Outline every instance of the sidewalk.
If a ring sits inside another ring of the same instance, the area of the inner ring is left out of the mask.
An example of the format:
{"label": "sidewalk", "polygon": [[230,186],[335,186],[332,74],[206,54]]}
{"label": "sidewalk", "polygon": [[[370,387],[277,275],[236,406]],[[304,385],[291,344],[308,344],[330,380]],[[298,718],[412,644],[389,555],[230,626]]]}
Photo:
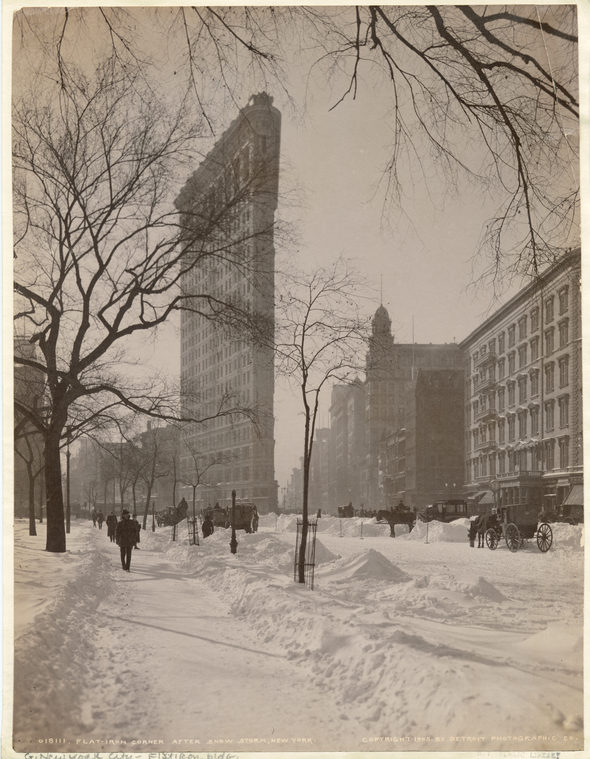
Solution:
{"label": "sidewalk", "polygon": [[234,750],[277,750],[276,738],[282,738],[282,750],[321,749],[333,744],[339,724],[334,706],[323,695],[323,703],[315,687],[282,652],[260,645],[254,632],[230,611],[226,604],[198,578],[184,576],[150,547],[150,533],[143,531],[140,550],[133,550],[130,574],[121,570],[118,547],[97,531],[93,538],[97,549],[112,565],[111,571],[115,592],[96,609],[98,631],[90,674],[84,692],[82,710],[88,736],[99,735],[108,740],[127,740],[125,750],[209,750],[225,747]]}

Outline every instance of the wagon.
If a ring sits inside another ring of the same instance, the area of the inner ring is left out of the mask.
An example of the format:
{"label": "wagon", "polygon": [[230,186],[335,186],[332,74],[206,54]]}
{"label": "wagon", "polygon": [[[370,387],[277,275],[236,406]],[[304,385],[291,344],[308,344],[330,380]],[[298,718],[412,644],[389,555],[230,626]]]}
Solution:
{"label": "wagon", "polygon": [[461,499],[449,499],[435,502],[435,503],[418,512],[418,519],[423,522],[438,521],[448,523],[458,519],[467,517],[468,510],[466,501]]}
{"label": "wagon", "polygon": [[501,539],[504,539],[508,548],[512,552],[516,552],[519,548],[523,548],[528,540],[535,540],[540,551],[546,553],[551,547],[553,540],[553,531],[548,523],[539,521],[536,509],[527,504],[514,504],[506,506],[502,506],[499,510],[500,514],[497,524],[489,527],[485,534],[486,545],[492,550],[496,549]]}
{"label": "wagon", "polygon": [[[257,532],[258,528],[259,517],[257,507],[255,504],[247,502],[236,502],[234,515],[235,523],[235,529],[243,529],[248,533]],[[214,508],[206,508],[203,512],[203,516],[210,515],[215,527],[228,528],[232,526],[232,507],[221,508],[217,503]]]}

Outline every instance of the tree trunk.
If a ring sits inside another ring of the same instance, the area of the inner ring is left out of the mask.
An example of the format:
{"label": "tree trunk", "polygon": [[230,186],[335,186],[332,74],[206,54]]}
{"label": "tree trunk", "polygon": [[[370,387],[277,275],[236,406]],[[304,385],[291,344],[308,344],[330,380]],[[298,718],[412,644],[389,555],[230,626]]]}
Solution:
{"label": "tree trunk", "polygon": [[308,409],[306,413],[305,447],[303,461],[303,489],[302,524],[301,542],[299,547],[298,568],[298,583],[305,583],[305,561],[307,540],[308,528],[308,498],[309,484],[310,454],[310,423]]}
{"label": "tree trunk", "polygon": [[52,431],[45,436],[45,448],[44,452],[46,492],[47,498],[46,504],[47,530],[46,550],[52,552],[66,552],[66,536],[64,520],[64,510],[61,471],[60,444],[60,433]]}
{"label": "tree trunk", "polygon": [[145,509],[143,519],[143,529],[146,530],[147,528],[147,519],[149,511],[151,496],[152,488],[149,484],[147,492]]}
{"label": "tree trunk", "polygon": [[41,525],[43,522],[43,504],[46,500],[45,479],[42,475],[39,482],[40,508],[40,512],[39,521]]}
{"label": "tree trunk", "polygon": [[27,465],[28,475],[28,487],[29,515],[29,536],[37,536],[36,528],[35,513],[35,479],[32,472],[32,465]]}

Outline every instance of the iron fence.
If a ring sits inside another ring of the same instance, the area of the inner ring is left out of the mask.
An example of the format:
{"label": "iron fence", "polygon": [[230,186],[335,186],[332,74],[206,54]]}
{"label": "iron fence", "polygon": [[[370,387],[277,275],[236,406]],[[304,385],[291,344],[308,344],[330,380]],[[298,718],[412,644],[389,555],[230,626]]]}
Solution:
{"label": "iron fence", "polygon": [[[305,585],[312,591],[314,587],[315,553],[317,526],[317,521],[307,521],[307,534],[304,567],[304,575]],[[301,541],[303,521],[298,520],[294,561],[294,579],[296,583],[299,579],[299,552]]]}
{"label": "iron fence", "polygon": [[199,546],[199,532],[198,517],[197,516],[193,517],[189,517],[187,520],[187,525],[189,541],[189,545],[194,545]]}

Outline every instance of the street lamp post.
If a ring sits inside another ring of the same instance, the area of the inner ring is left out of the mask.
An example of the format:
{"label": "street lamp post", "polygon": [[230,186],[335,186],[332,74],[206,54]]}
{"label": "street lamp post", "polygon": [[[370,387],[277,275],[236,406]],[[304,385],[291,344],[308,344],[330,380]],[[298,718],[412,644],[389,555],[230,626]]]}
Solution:
{"label": "street lamp post", "polygon": [[235,509],[236,491],[232,489],[231,499],[232,497],[231,515],[231,519],[232,535],[230,545],[232,555],[237,553],[237,547],[238,543],[236,538],[235,519]]}

